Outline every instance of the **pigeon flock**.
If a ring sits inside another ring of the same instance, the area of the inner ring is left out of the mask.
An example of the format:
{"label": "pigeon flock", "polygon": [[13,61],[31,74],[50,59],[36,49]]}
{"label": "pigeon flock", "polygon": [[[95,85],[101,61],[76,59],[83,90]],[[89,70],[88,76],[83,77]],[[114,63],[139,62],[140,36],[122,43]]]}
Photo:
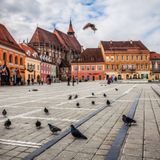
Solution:
{"label": "pigeon flock", "polygon": [[[80,132],[72,123],[70,126],[71,129],[71,133],[73,137],[81,139],[87,139],[87,137]],[[136,123],[136,121],[131,118],[126,116],[127,115],[123,115],[122,118],[122,120],[126,125],[131,126],[132,123]],[[61,131],[61,129],[49,123],[48,122],[48,126],[50,130],[53,134],[56,134]],[[10,129],[10,127],[12,124],[11,120],[9,119],[8,119],[4,122],[4,126],[6,129]],[[35,123],[35,127],[38,129],[42,128],[41,127],[41,123],[38,119]],[[77,99],[78,97],[77,93],[76,95],[69,95],[68,100],[71,100],[73,97],[73,99]],[[3,108],[2,115],[5,117],[7,117],[7,111],[4,109]],[[45,107],[43,111],[47,115],[49,114],[49,110]],[[111,103],[107,98],[106,105],[109,106],[111,105]],[[80,104],[78,101],[76,104],[77,108],[80,108]],[[103,97],[105,98],[108,96],[104,93],[103,92]],[[95,105],[95,101],[92,100],[91,103],[93,105]],[[95,96],[95,93],[93,92],[90,94],[93,96]],[[116,89],[115,87],[115,91],[118,91],[117,87]]]}

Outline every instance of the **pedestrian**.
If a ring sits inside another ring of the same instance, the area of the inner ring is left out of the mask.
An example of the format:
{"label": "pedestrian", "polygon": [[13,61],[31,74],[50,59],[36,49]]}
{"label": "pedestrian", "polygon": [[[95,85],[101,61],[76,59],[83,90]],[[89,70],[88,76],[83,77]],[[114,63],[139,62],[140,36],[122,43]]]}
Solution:
{"label": "pedestrian", "polygon": [[32,80],[32,85],[34,85],[34,79],[32,77],[31,82]]}
{"label": "pedestrian", "polygon": [[74,81],[75,83],[74,75],[72,78],[72,86],[74,86]]}
{"label": "pedestrian", "polygon": [[69,75],[67,80],[68,84],[66,85],[70,86],[70,78]]}
{"label": "pedestrian", "polygon": [[27,84],[30,85],[30,79],[28,77]]}

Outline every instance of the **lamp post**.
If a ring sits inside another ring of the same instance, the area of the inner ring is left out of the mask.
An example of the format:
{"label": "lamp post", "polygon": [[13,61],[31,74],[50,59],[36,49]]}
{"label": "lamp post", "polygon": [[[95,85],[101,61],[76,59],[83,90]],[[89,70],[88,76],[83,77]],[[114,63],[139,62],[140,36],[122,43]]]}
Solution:
{"label": "lamp post", "polygon": [[77,63],[77,85],[79,80],[78,79],[78,61],[80,57],[80,55],[79,54],[75,54],[75,58]]}

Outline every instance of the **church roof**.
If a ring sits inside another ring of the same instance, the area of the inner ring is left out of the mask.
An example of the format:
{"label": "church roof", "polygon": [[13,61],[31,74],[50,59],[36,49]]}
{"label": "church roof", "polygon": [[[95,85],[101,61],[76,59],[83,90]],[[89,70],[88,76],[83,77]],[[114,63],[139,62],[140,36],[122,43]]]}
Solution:
{"label": "church roof", "polygon": [[59,41],[54,33],[50,32],[39,27],[37,27],[30,41],[30,43],[37,43],[35,42],[42,43],[48,43],[56,46],[60,46],[60,42]]}
{"label": "church roof", "polygon": [[64,33],[56,29],[55,30],[54,32],[55,34],[59,40],[62,46],[64,46],[68,51],[70,49],[79,53],[81,52],[81,46],[76,37],[75,36],[71,36]]}

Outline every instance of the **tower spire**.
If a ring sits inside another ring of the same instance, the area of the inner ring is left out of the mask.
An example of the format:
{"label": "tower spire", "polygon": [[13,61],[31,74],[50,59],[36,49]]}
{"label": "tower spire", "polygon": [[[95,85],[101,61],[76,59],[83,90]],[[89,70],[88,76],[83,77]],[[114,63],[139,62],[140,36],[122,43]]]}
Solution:
{"label": "tower spire", "polygon": [[74,32],[75,33],[72,26],[72,22],[70,18],[70,22],[67,34],[73,36],[74,36]]}

